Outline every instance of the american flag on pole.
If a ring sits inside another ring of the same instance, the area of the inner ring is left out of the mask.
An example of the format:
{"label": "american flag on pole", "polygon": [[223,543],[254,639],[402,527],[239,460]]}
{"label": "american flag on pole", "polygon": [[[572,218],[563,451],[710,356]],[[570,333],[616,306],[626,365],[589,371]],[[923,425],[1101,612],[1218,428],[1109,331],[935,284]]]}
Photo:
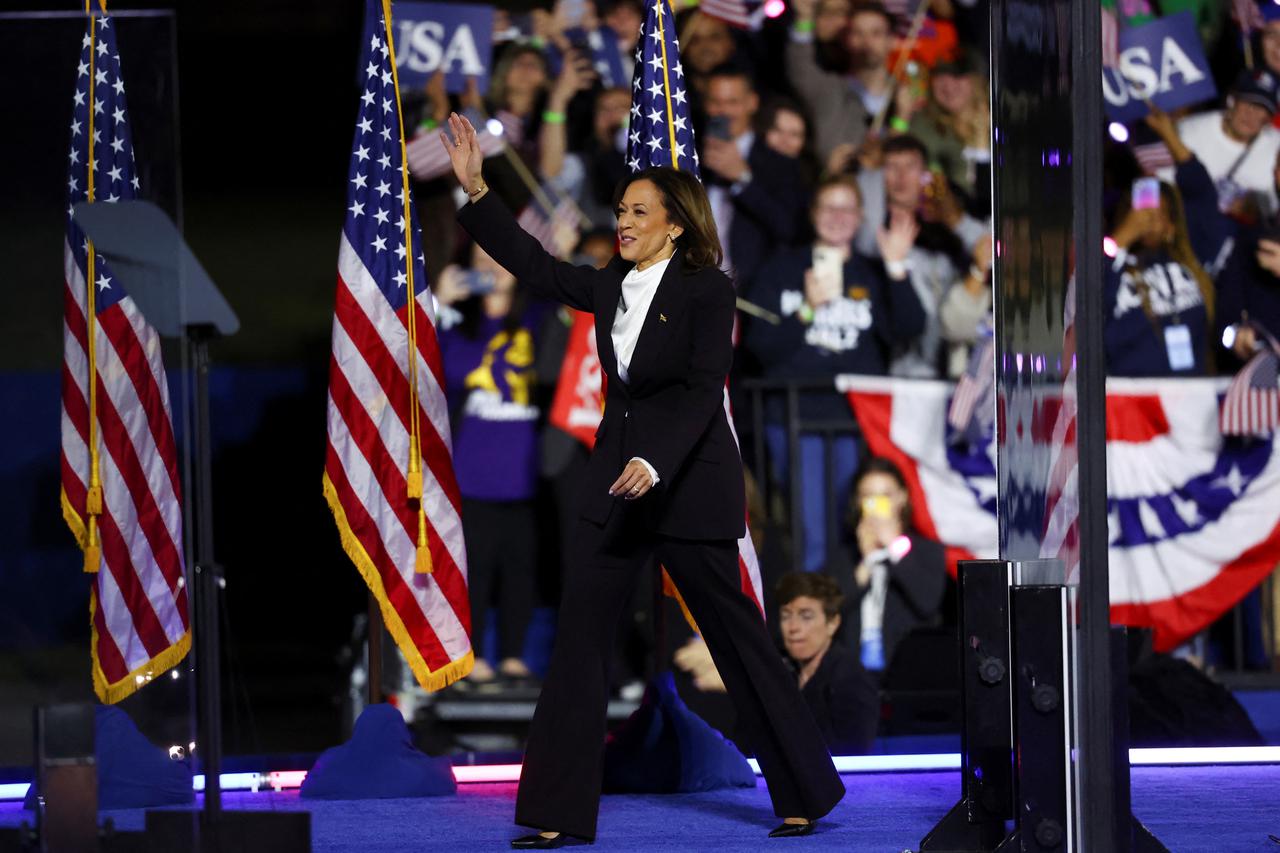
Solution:
{"label": "american flag on pole", "polygon": [[[698,177],[698,159],[686,96],[686,89],[672,10],[665,0],[646,0],[646,14],[637,49],[634,73],[628,152],[629,167],[634,172],[653,166],[665,166],[690,171]],[[740,576],[743,592],[750,597],[763,612],[763,591],[758,559],[749,532],[738,540]],[[725,414],[736,442],[737,438],[726,385],[723,402]]]}
{"label": "american flag on pole", "polygon": [[183,559],[181,488],[167,382],[158,336],[71,218],[73,205],[84,201],[109,203],[133,198],[138,188],[120,61],[111,17],[89,16],[77,71],[69,158],[67,228],[64,250],[64,348],[61,427],[61,503],[64,517],[85,553],[85,570],[93,575],[90,596],[92,678],[96,694],[103,703],[118,702],[183,659],[191,644]]}
{"label": "american flag on pole", "polygon": [[367,3],[362,96],[349,170],[347,214],[339,243],[337,294],[332,339],[324,493],[335,518],[344,547],[379,604],[383,620],[423,688],[439,689],[466,675],[472,667],[466,557],[460,515],[461,502],[451,460],[451,438],[440,353],[432,317],[420,235],[409,191],[392,40],[389,36],[390,2]]}
{"label": "american flag on pole", "polygon": [[1278,364],[1280,360],[1274,347],[1268,346],[1253,356],[1231,381],[1224,398],[1220,414],[1220,428],[1223,435],[1244,436],[1256,436],[1274,431],[1280,421],[1280,388],[1278,384]]}
{"label": "american flag on pole", "polygon": [[699,177],[698,161],[684,75],[680,60],[674,13],[666,0],[646,0],[645,18],[636,50],[627,155],[629,168],[634,172],[653,166],[666,166],[689,171]]}

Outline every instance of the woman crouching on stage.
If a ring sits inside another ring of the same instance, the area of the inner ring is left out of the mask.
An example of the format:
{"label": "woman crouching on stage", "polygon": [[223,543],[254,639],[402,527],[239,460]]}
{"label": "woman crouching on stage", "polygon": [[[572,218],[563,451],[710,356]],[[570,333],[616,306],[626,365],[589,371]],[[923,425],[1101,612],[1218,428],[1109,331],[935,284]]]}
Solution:
{"label": "woman crouching on stage", "polygon": [[471,123],[455,114],[441,137],[469,201],[458,215],[463,226],[494,259],[534,292],[594,315],[599,357],[607,378],[606,406],[580,499],[577,535],[572,539],[551,663],[530,728],[516,807],[516,823],[542,832],[512,840],[516,848],[558,848],[566,836],[594,840],[601,785],[612,639],[638,572],[655,553],[674,580],[699,627],[736,708],[745,745],[753,749],[765,776],[775,813],[785,821],[770,836],[804,835],[839,802],[845,790],[793,677],[774,650],[759,609],[740,589],[737,542],[745,527],[744,484],[740,457],[723,407],[723,392],[733,356],[734,288],[719,268],[722,254],[706,192],[692,174],[656,167],[628,177],[615,195],[620,253],[602,270],[557,261],[523,230],[481,178],[482,155]]}

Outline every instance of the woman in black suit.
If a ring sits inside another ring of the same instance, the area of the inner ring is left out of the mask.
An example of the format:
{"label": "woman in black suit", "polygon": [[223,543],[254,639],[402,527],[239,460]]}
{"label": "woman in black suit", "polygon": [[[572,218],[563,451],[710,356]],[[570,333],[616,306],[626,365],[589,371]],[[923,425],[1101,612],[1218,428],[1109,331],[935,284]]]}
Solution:
{"label": "woman in black suit", "polygon": [[547,678],[530,728],[516,808],[516,822],[543,832],[513,840],[515,848],[559,847],[566,835],[594,840],[599,802],[611,643],[637,573],[655,553],[677,585],[700,628],[737,709],[741,729],[762,766],[776,814],[786,820],[771,835],[803,835],[844,796],[844,788],[792,675],[776,654],[758,608],[740,589],[737,543],[745,528],[744,484],[740,457],[723,406],[724,385],[731,365],[735,294],[731,282],[719,269],[721,253],[706,193],[693,176],[671,169],[650,169],[628,177],[617,193],[619,254],[602,270],[557,261],[526,233],[484,183],[474,128],[456,114],[448,121],[453,138],[440,134],[469,202],[458,215],[465,229],[501,265],[536,292],[595,315],[598,350],[607,385],[605,411],[587,473],[560,606],[557,637]]}

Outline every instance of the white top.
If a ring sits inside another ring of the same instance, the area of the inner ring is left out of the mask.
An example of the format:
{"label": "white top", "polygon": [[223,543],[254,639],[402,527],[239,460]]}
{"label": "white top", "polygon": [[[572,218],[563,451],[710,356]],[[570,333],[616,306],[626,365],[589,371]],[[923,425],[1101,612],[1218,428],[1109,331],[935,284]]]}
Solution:
{"label": "white top", "polygon": [[[1200,160],[1215,183],[1223,180],[1246,148],[1245,144],[1228,137],[1223,128],[1223,111],[1212,111],[1191,116],[1177,123],[1179,136],[1188,149]],[[1277,208],[1273,171],[1280,148],[1280,131],[1268,124],[1260,133],[1232,177],[1232,181],[1240,190],[1257,192],[1260,196],[1263,213],[1273,214]],[[1160,171],[1160,177],[1170,183],[1173,179],[1173,169]],[[1229,202],[1230,198],[1223,198],[1223,187],[1219,186],[1220,202]]]}
{"label": "white top", "polygon": [[[615,353],[619,378],[625,383],[629,383],[629,368],[639,336],[650,309],[656,290],[671,259],[667,258],[641,271],[634,268],[623,278],[621,295],[611,332]],[[649,462],[638,457],[633,457],[644,465],[655,486],[659,481],[659,475]]]}
{"label": "white top", "polygon": [[625,383],[629,383],[629,368],[640,333],[662,276],[670,262],[669,258],[654,264],[643,271],[638,271],[634,268],[626,275],[622,283],[622,295],[616,312],[611,334],[617,361],[618,376]]}

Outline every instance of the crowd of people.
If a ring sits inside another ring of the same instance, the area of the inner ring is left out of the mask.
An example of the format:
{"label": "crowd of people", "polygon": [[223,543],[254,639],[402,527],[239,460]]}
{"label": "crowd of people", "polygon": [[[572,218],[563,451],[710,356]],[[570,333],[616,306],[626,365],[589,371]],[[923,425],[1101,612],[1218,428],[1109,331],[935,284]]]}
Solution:
{"label": "crowd of people", "polygon": [[[798,416],[827,432],[801,430],[792,449],[783,397],[766,393],[760,419],[772,490],[801,505],[801,564],[765,565],[779,640],[811,702],[819,694],[874,715],[874,679],[891,666],[895,647],[914,627],[942,621],[947,579],[942,548],[912,529],[902,474],[861,444],[849,406],[828,382],[840,373],[955,379],[992,326],[991,134],[986,0],[893,0],[793,0],[757,33],[735,28],[694,8],[678,12],[680,57],[705,183],[741,308],[733,381],[802,382]],[[539,222],[545,246],[563,258],[601,268],[614,254],[614,187],[625,174],[631,72],[644,9],[641,0],[592,0],[552,8],[531,14],[525,30],[499,12],[491,83],[449,95],[440,76],[404,100],[418,124],[408,149],[438,315],[469,561],[475,642],[483,643],[490,607],[498,612],[496,667],[478,656],[471,683],[532,679],[522,646],[534,603],[553,603],[559,546],[587,449],[546,420],[573,319],[568,310],[538,302],[458,229],[454,212],[464,199],[439,148],[438,129],[454,108],[477,126],[489,187],[525,222]],[[1105,307],[1106,364],[1114,376],[1200,376],[1233,371],[1280,325],[1280,228],[1276,216],[1280,175],[1280,15],[1267,3],[1265,24],[1255,36],[1257,68],[1246,68],[1237,27],[1201,10],[1199,23],[1225,99],[1171,116],[1153,106],[1147,119],[1107,140]],[[573,34],[586,31],[615,41],[626,80],[605,80],[590,48]],[[844,748],[866,748],[869,730],[838,721],[825,729]],[[1121,26],[1140,24],[1152,11],[1142,0],[1113,11]],[[800,494],[786,494],[798,459]],[[837,483],[834,504],[826,498],[826,477]],[[831,441],[832,423],[848,428]]]}

